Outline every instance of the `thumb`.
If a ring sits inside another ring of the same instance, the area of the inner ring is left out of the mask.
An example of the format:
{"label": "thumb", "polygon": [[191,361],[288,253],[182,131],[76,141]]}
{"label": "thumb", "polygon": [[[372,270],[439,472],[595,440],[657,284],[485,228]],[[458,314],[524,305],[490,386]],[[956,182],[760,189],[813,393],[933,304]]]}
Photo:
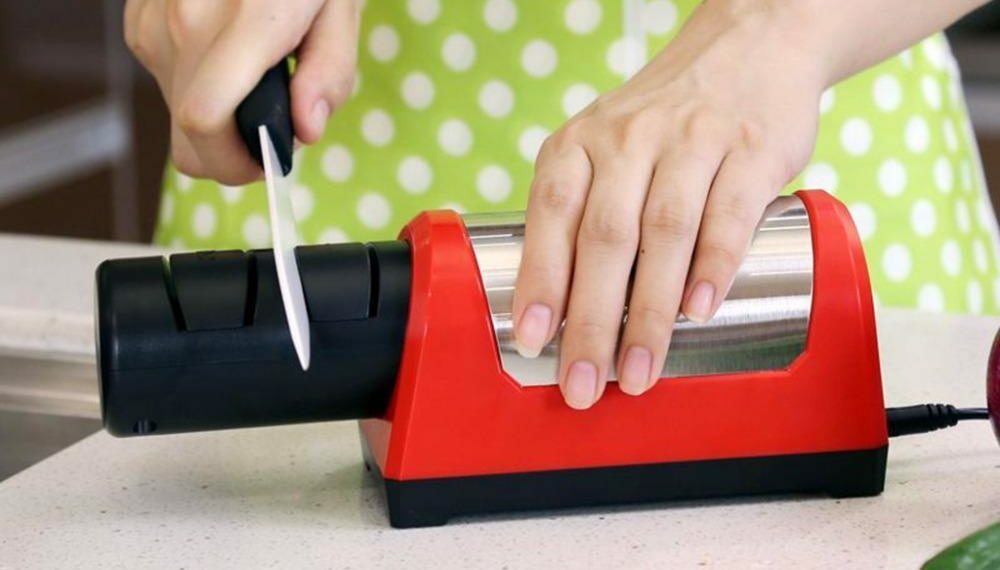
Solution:
{"label": "thumb", "polygon": [[326,123],[331,113],[346,102],[351,95],[355,78],[359,16],[358,3],[354,0],[330,0],[325,3],[299,48],[297,64],[291,85],[292,113],[297,138],[308,144],[316,142],[323,134]]}

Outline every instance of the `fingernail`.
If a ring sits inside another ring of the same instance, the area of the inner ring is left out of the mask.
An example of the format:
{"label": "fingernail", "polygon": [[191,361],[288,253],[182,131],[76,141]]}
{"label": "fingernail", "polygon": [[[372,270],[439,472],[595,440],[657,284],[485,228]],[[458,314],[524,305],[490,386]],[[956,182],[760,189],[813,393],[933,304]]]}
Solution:
{"label": "fingernail", "polygon": [[695,286],[689,296],[684,311],[685,316],[689,319],[696,322],[704,322],[710,319],[712,310],[714,304],[715,288],[712,283],[705,281],[700,281]]}
{"label": "fingernail", "polygon": [[519,353],[526,358],[534,358],[538,356],[546,342],[552,318],[552,312],[550,308],[544,305],[535,303],[528,306],[522,315],[515,332],[515,344]]}
{"label": "fingernail", "polygon": [[644,348],[635,345],[627,350],[619,379],[619,387],[625,393],[631,395],[639,395],[645,391],[648,385],[651,370],[652,356],[650,352]]}
{"label": "fingernail", "polygon": [[594,364],[586,361],[577,361],[572,364],[568,371],[564,391],[564,398],[567,404],[574,409],[583,410],[592,406],[597,396],[597,370]]}
{"label": "fingernail", "polygon": [[317,132],[321,135],[324,133],[327,120],[330,114],[330,107],[326,100],[320,98],[314,105],[311,114],[311,121]]}

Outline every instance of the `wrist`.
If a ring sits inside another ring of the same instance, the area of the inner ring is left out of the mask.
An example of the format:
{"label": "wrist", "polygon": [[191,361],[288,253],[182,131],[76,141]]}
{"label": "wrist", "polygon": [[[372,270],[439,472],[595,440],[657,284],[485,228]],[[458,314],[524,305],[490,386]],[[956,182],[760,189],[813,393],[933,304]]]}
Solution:
{"label": "wrist", "polygon": [[[841,63],[836,59],[834,35],[827,30],[832,26],[822,21],[826,0],[707,0],[696,9],[673,43],[703,46],[707,43],[728,43],[737,58],[753,58],[740,64],[758,66],[764,71],[771,71],[794,76],[797,84],[819,93],[837,81]],[[665,51],[669,52],[672,46],[668,45]]]}

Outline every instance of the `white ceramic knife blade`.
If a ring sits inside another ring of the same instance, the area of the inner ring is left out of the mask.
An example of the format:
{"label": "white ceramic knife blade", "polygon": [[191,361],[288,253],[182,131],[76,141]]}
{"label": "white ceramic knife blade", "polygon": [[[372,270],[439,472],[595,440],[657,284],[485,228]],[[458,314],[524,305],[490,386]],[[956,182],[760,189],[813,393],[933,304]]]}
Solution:
{"label": "white ceramic knife blade", "polygon": [[273,252],[281,296],[292,342],[303,371],[307,370],[310,362],[310,345],[309,322],[306,308],[303,288],[295,254],[295,249],[300,243],[293,211],[291,197],[286,178],[282,175],[279,160],[267,129],[264,125],[258,127],[268,200]]}

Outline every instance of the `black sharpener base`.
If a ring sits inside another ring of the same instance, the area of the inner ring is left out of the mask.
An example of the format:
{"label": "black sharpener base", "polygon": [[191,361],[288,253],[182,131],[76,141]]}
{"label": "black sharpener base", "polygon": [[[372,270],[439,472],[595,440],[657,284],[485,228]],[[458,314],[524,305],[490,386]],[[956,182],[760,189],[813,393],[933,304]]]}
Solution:
{"label": "black sharpener base", "polygon": [[376,480],[387,508],[391,526],[398,528],[442,526],[455,517],[510,512],[588,507],[771,494],[819,494],[839,498],[873,496],[884,491],[887,445],[876,449],[609,467],[402,481],[384,478],[365,440],[361,437],[366,468]]}

